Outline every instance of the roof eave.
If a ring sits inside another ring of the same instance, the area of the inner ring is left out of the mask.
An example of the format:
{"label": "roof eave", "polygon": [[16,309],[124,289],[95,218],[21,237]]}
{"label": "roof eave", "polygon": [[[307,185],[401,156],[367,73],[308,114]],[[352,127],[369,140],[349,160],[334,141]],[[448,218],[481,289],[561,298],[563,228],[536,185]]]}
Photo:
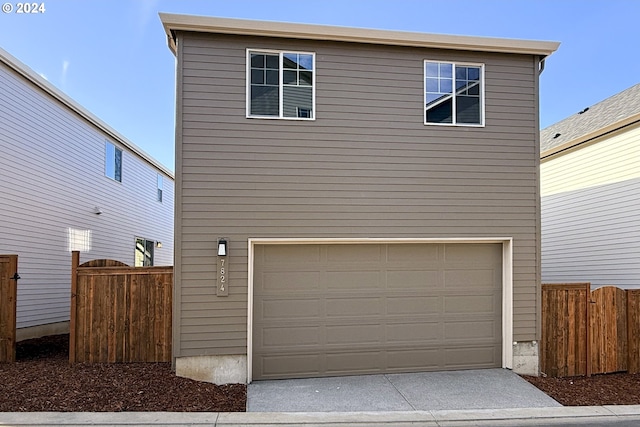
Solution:
{"label": "roof eave", "polygon": [[633,124],[637,122],[640,123],[640,113],[638,113],[623,119],[610,125],[604,127],[590,133],[586,134],[545,151],[540,154],[540,159],[545,159],[584,143],[598,138],[604,135]]}
{"label": "roof eave", "polygon": [[19,74],[86,120],[101,130],[110,137],[128,149],[172,179],[175,179],[174,174],[167,168],[126,138],[61,91],[13,56],[0,47],[0,61],[4,63]]}
{"label": "roof eave", "polygon": [[331,26],[247,20],[163,13],[159,15],[168,38],[168,44],[173,53],[176,54],[175,31],[184,31],[254,36],[319,40],[430,48],[538,55],[545,57],[557,50],[559,42],[464,36],[434,34]]}

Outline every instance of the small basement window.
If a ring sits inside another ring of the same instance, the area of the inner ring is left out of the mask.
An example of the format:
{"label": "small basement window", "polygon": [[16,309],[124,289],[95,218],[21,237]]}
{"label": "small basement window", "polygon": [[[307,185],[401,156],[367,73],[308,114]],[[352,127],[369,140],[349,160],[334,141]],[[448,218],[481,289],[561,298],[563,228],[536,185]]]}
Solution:
{"label": "small basement window", "polygon": [[247,50],[247,117],[263,118],[310,119],[315,119],[315,54],[303,52],[269,51]]}
{"label": "small basement window", "polygon": [[446,62],[425,61],[425,124],[484,126],[484,88],[483,84],[484,66],[479,64],[462,64]]}

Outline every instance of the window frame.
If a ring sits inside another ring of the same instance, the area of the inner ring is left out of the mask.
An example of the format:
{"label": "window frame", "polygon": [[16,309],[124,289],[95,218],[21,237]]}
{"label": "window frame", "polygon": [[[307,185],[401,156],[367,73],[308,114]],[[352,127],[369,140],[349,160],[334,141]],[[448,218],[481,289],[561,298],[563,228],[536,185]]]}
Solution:
{"label": "window frame", "polygon": [[[485,63],[459,62],[446,60],[426,59],[423,63],[423,124],[431,126],[443,126],[466,127],[485,127]],[[452,64],[453,85],[452,104],[452,123],[436,123],[427,121],[427,63]],[[456,123],[456,102],[455,83],[456,67],[478,67],[480,70],[480,88],[479,92],[480,104],[480,123]]]}
{"label": "window frame", "polygon": [[[280,50],[253,48],[246,48],[246,70],[245,74],[246,86],[246,118],[253,119],[293,120],[296,121],[316,121],[316,53],[312,52],[297,50]],[[311,117],[290,117],[284,116],[284,101],[283,94],[285,85],[283,83],[283,75],[284,69],[283,65],[284,59],[284,54],[292,54],[311,55],[313,64],[312,75],[312,96]],[[279,79],[278,83],[279,111],[278,116],[262,115],[251,114],[251,53],[279,54],[279,67],[278,71]]]}
{"label": "window frame", "polygon": [[[124,150],[115,144],[108,140],[105,140],[105,151],[104,176],[116,182],[122,183],[122,175],[124,155]],[[116,153],[120,151],[120,156],[119,173],[116,173],[118,165],[116,161]],[[110,162],[113,169],[113,177],[109,173],[109,166]],[[113,147],[113,156],[109,156],[109,147]]]}
{"label": "window frame", "polygon": [[[155,262],[155,250],[156,242],[152,240],[141,237],[135,237],[134,242],[134,267],[141,267],[154,266]],[[142,241],[145,251],[141,252],[143,257],[143,265],[137,265],[137,260],[138,248],[138,241]],[[147,265],[146,262],[148,258],[146,252],[148,243],[151,243],[151,249],[150,264]]]}
{"label": "window frame", "polygon": [[156,199],[159,203],[163,203],[163,188],[164,178],[162,174],[157,174],[157,192]]}

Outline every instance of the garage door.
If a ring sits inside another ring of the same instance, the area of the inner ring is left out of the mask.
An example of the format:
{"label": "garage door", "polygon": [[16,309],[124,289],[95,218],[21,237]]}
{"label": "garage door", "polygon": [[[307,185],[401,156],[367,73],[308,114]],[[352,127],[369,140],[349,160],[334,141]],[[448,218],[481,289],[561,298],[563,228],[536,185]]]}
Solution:
{"label": "garage door", "polygon": [[292,245],[257,245],[254,252],[253,379],[299,378],[374,373],[390,373],[501,367],[502,244],[340,244]]}

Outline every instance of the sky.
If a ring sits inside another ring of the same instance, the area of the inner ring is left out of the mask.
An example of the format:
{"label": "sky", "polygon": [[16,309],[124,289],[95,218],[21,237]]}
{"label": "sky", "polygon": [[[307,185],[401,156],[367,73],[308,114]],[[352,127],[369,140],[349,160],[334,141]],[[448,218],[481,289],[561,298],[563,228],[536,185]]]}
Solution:
{"label": "sky", "polygon": [[323,0],[319,1],[263,0],[47,0],[37,2],[41,13],[17,14],[18,2],[2,0],[3,10],[0,14],[0,46],[168,168],[174,171],[175,83],[175,58],[168,48],[158,13],[163,12],[221,17],[447,34],[555,41],[561,42],[560,48],[548,58],[540,82],[540,126],[544,128],[640,82],[640,0]]}

